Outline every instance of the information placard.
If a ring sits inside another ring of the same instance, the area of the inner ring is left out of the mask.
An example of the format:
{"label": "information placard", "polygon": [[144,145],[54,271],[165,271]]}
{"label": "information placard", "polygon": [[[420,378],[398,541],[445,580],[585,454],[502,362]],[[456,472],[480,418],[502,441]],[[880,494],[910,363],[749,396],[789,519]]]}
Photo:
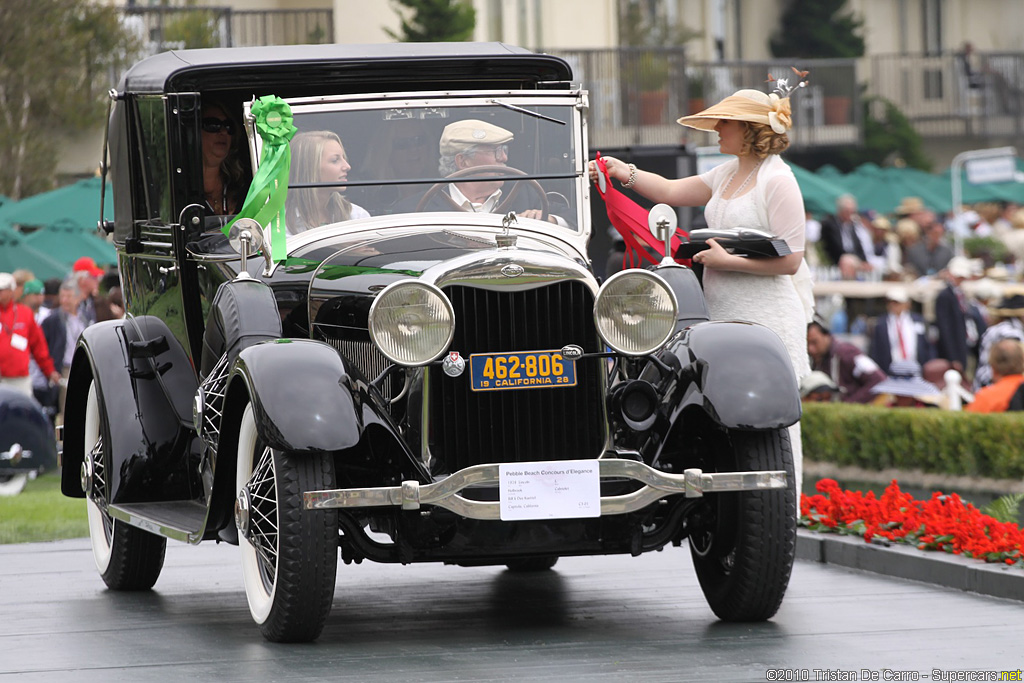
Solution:
{"label": "information placard", "polygon": [[573,460],[499,464],[500,518],[509,521],[520,520],[600,517],[600,487],[599,464],[597,460]]}

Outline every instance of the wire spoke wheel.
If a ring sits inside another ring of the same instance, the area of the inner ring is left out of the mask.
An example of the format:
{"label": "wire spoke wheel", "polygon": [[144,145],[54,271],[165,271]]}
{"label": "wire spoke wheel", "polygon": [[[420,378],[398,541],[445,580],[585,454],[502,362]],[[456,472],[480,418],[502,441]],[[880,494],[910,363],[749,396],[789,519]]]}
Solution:
{"label": "wire spoke wheel", "polygon": [[251,615],[265,637],[273,642],[304,642],[316,639],[322,631],[331,607],[336,576],[338,549],[338,519],[336,510],[303,510],[302,492],[334,487],[333,460],[326,454],[298,454],[272,449],[259,435],[251,403],[245,410],[239,428],[236,476],[238,490],[235,515],[238,528],[243,579]]}
{"label": "wire spoke wheel", "polygon": [[84,426],[85,457],[82,474],[82,481],[87,501],[87,514],[91,545],[97,569],[109,589],[124,591],[148,590],[154,585],[162,570],[165,555],[166,539],[113,519],[105,508],[111,496],[108,472],[109,455],[105,410],[93,381],[88,390]]}

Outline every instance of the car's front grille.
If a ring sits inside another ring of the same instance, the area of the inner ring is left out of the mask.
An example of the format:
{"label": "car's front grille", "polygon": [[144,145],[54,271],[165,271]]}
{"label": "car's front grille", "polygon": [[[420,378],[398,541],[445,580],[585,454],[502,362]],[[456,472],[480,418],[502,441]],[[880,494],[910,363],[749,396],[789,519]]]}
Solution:
{"label": "car's front grille", "polygon": [[431,367],[428,424],[431,454],[449,471],[480,463],[597,458],[606,444],[602,378],[604,359],[589,359],[576,362],[577,385],[569,388],[541,388],[477,392],[470,391],[469,355],[480,353],[559,349],[568,344],[577,344],[589,353],[602,350],[593,319],[593,295],[581,281],[567,281],[525,291],[494,291],[455,285],[443,289],[455,308],[456,332],[451,348],[467,359],[467,370],[461,377],[449,378],[438,366]]}

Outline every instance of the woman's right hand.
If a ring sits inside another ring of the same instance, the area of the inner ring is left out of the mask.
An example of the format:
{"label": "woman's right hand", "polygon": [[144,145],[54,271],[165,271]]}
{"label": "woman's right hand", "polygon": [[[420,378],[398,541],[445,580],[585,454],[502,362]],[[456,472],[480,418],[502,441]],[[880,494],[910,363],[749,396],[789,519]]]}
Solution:
{"label": "woman's right hand", "polygon": [[[605,161],[607,171],[610,178],[617,180],[621,183],[628,181],[630,172],[628,165],[615,157],[607,156],[600,157]],[[597,182],[598,172],[596,161],[590,161],[588,167],[591,182]]]}

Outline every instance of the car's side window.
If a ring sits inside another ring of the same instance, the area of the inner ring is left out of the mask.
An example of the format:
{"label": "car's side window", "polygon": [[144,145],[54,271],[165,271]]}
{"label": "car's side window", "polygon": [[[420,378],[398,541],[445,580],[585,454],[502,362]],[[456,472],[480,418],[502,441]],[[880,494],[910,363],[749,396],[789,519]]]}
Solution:
{"label": "car's side window", "polygon": [[167,153],[166,106],[161,96],[139,96],[136,100],[135,111],[137,140],[134,163],[138,171],[135,175],[134,202],[133,214],[136,221],[171,223],[171,199]]}

